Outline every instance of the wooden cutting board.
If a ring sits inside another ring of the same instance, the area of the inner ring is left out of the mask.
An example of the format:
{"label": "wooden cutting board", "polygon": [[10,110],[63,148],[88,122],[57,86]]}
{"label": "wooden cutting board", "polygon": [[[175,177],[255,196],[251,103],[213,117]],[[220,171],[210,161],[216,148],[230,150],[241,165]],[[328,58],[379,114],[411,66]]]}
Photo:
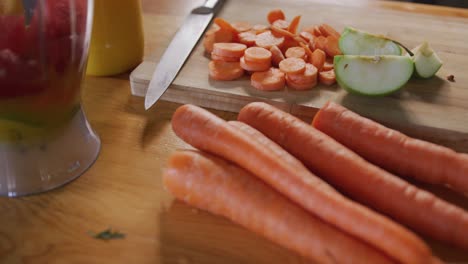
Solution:
{"label": "wooden cutting board", "polygon": [[[303,1],[232,0],[227,1],[218,15],[230,21],[249,21],[253,23],[267,24],[266,15],[269,10],[279,7],[284,10],[288,20],[297,15],[302,15],[301,26],[316,25],[322,23],[328,23],[340,31],[346,26],[351,26],[371,32],[382,34],[399,41],[411,48],[427,40],[445,63],[436,77],[427,80],[413,79],[400,91],[392,95],[379,98],[371,98],[349,94],[336,85],[329,87],[320,85],[309,91],[295,91],[287,90],[276,92],[264,92],[251,88],[248,75],[236,81],[224,82],[209,80],[207,66],[209,59],[204,53],[203,44],[199,42],[176,79],[161,99],[185,104],[190,103],[210,108],[236,112],[247,103],[257,101],[264,101],[309,120],[326,101],[331,100],[342,104],[359,113],[410,134],[452,147],[457,150],[467,152],[466,144],[459,144],[460,140],[468,140],[468,18],[446,17],[389,10],[376,8],[348,7],[330,4],[313,4]],[[144,96],[153,72],[162,52],[154,56],[148,56],[146,60],[133,71],[130,77],[133,95]],[[455,82],[450,82],[445,78],[449,75],[455,75]],[[163,37],[154,30],[154,39]]]}

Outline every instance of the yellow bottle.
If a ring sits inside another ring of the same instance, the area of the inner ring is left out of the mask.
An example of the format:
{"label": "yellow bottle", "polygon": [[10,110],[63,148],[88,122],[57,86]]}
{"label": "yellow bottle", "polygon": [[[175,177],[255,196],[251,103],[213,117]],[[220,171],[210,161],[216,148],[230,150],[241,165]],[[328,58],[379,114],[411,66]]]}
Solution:
{"label": "yellow bottle", "polygon": [[87,70],[87,75],[104,76],[119,74],[127,71],[137,66],[143,60],[144,44],[141,5],[140,0],[94,0],[94,18]]}
{"label": "yellow bottle", "polygon": [[24,9],[22,3],[22,1],[16,0],[0,0],[0,15],[21,15],[24,13]]}

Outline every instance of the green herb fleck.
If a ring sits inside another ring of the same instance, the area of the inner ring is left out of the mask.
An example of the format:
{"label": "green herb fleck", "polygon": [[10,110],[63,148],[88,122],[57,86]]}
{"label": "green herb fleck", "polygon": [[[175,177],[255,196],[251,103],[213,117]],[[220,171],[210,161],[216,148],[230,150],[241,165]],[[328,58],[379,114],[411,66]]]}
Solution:
{"label": "green herb fleck", "polygon": [[106,240],[120,239],[124,239],[126,235],[118,231],[109,228],[97,234],[96,233],[89,231],[88,234],[93,237],[97,239]]}

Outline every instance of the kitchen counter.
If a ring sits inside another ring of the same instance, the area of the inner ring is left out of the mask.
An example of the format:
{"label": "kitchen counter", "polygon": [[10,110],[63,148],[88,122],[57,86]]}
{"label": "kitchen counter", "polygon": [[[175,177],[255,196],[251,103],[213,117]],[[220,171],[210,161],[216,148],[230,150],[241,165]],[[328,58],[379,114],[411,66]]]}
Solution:
{"label": "kitchen counter", "polygon": [[[90,122],[102,140],[102,150],[96,163],[81,177],[61,188],[38,195],[15,198],[0,198],[0,263],[173,263],[177,264],[208,263],[308,263],[306,260],[224,219],[193,208],[173,199],[162,185],[161,176],[167,158],[174,150],[189,147],[176,137],[171,128],[170,119],[179,104],[161,101],[149,111],[144,111],[144,99],[131,96],[128,74],[110,77],[86,77],[83,91],[83,105]],[[146,34],[145,47],[145,56],[161,55],[171,38],[148,38],[150,30],[176,31],[176,26],[158,29],[151,28],[159,18],[179,25],[190,9],[204,2],[199,0],[143,0],[144,20]],[[366,1],[310,0],[311,4],[318,2],[341,5],[364,6],[375,6],[402,11],[448,16],[468,18],[468,10],[398,2]],[[427,239],[436,254],[445,260],[468,263],[468,253]],[[111,227],[125,234],[125,238],[109,241],[96,240],[89,232],[96,233]],[[468,198],[459,196],[441,188],[423,186],[451,201],[468,208]],[[236,113],[212,111],[225,119],[236,119]]]}

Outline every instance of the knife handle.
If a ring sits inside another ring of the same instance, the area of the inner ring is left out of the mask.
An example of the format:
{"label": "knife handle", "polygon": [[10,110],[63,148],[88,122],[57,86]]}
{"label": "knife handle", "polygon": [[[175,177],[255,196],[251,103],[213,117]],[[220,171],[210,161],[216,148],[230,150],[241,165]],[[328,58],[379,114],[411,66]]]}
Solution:
{"label": "knife handle", "polygon": [[217,7],[219,6],[220,2],[222,2],[225,0],[206,0],[204,4],[203,5],[198,7],[193,10],[192,9],[192,13],[197,14],[210,14],[216,12]]}

